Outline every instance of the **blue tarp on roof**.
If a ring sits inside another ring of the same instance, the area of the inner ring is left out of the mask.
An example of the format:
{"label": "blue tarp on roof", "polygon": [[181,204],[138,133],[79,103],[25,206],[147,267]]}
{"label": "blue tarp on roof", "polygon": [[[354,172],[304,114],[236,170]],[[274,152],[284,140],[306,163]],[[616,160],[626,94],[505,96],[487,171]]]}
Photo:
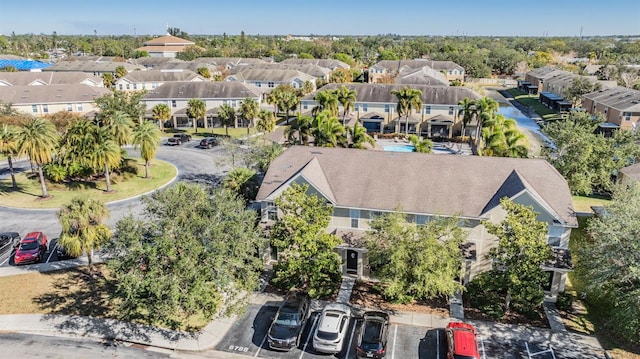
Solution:
{"label": "blue tarp on roof", "polygon": [[15,68],[20,71],[28,71],[32,70],[41,69],[51,66],[53,64],[32,60],[16,60],[0,59],[0,69],[7,67],[7,66],[11,66]]}

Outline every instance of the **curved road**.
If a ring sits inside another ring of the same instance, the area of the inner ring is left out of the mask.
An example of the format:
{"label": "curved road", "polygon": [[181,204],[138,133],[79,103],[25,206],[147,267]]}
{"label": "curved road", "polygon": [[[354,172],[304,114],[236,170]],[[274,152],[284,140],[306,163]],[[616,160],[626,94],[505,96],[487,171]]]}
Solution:
{"label": "curved road", "polygon": [[[203,183],[215,183],[226,173],[227,167],[220,163],[226,152],[220,145],[208,150],[196,148],[198,141],[193,141],[182,146],[161,146],[156,154],[156,158],[172,163],[178,168],[178,180],[185,180]],[[43,231],[50,239],[57,238],[61,229],[56,216],[57,209],[46,209],[31,210],[0,207],[0,232],[19,232],[22,236],[32,231]],[[142,207],[140,197],[107,204],[111,212],[111,218],[106,222],[113,227],[117,221],[129,212],[139,213]],[[28,169],[27,163],[24,161],[18,165],[24,170]],[[132,155],[139,156],[131,147],[129,151]],[[6,169],[3,163],[2,170]]]}

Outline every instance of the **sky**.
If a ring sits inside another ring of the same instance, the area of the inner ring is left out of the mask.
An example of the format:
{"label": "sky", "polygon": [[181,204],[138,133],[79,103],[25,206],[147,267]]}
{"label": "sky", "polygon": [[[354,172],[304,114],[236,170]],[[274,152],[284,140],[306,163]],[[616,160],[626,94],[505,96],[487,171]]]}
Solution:
{"label": "sky", "polygon": [[421,0],[371,1],[353,0],[292,1],[282,0],[199,0],[165,1],[110,0],[105,2],[86,0],[6,0],[0,7],[0,34],[51,34],[55,31],[58,35],[165,35],[167,26],[181,29],[189,34],[236,35],[243,31],[248,35],[368,35],[391,34],[407,35],[482,36],[581,36],[640,35],[640,0],[538,0],[534,1],[462,0],[445,1]]}

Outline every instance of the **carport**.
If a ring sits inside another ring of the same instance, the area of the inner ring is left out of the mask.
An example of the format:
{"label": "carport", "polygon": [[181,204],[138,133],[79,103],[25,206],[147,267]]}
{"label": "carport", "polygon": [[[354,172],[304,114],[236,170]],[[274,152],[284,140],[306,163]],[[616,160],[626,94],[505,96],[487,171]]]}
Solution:
{"label": "carport", "polygon": [[371,112],[359,117],[363,127],[367,129],[367,133],[383,133],[384,116],[375,112]]}

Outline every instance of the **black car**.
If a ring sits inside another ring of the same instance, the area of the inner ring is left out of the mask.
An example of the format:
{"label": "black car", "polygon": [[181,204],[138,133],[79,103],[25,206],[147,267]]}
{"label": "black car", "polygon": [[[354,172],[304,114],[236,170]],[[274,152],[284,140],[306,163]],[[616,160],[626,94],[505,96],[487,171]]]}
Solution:
{"label": "black car", "polygon": [[218,145],[218,141],[216,137],[208,137],[204,138],[200,141],[199,146],[201,148],[208,149],[217,145]]}
{"label": "black car", "polygon": [[170,145],[180,145],[187,142],[191,141],[191,136],[187,134],[183,133],[177,133],[167,140],[167,144]]}
{"label": "black car", "polygon": [[292,291],[287,296],[285,300],[278,310],[268,332],[268,344],[271,349],[288,351],[299,346],[302,332],[310,313],[310,300],[307,294],[301,291]]}
{"label": "black car", "polygon": [[364,312],[363,320],[358,339],[356,350],[357,357],[372,358],[382,358],[386,355],[389,321],[389,315],[383,312],[374,311]]}
{"label": "black car", "polygon": [[77,256],[73,256],[68,253],[67,250],[58,243],[57,242],[56,249],[56,255],[58,260],[63,259],[77,258],[75,257]]}
{"label": "black car", "polygon": [[15,248],[19,245],[21,238],[18,232],[1,232],[0,235],[0,252],[3,252],[7,250],[11,250]]}

